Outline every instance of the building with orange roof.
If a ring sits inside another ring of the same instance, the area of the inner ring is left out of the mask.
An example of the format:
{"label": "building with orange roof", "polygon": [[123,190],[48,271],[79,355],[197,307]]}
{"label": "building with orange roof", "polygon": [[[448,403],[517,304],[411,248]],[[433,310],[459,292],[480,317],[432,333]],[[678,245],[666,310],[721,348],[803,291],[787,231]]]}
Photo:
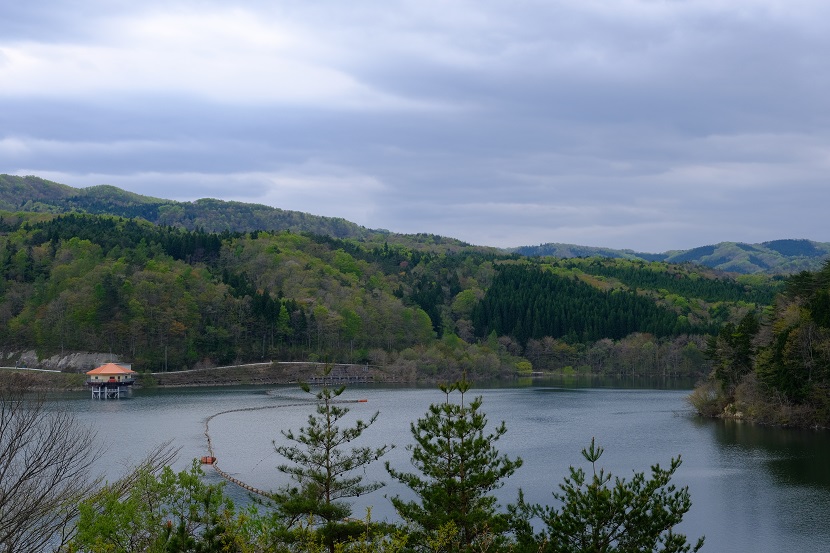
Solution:
{"label": "building with orange roof", "polygon": [[108,363],[87,372],[87,384],[91,389],[93,399],[119,399],[127,395],[135,381],[136,372],[131,369],[130,367],[114,363]]}

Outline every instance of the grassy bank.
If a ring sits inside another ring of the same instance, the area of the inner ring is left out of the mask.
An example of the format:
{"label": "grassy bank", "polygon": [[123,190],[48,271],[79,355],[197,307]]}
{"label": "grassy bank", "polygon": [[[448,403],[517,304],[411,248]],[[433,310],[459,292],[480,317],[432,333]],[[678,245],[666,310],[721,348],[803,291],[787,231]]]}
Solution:
{"label": "grassy bank", "polygon": [[0,388],[14,388],[47,391],[69,391],[85,389],[86,376],[82,374],[30,369],[8,368],[1,368],[0,373]]}

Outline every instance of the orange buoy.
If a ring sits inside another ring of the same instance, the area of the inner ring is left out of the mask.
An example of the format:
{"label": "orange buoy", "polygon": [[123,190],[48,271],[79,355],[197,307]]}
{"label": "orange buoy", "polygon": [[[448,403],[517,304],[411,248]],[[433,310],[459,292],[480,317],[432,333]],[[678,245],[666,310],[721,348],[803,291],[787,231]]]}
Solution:
{"label": "orange buoy", "polygon": [[358,402],[360,403],[364,403],[369,401],[366,399],[359,399]]}
{"label": "orange buoy", "polygon": [[208,464],[212,465],[216,460],[216,458],[212,456],[203,456],[201,459],[201,463],[204,464]]}

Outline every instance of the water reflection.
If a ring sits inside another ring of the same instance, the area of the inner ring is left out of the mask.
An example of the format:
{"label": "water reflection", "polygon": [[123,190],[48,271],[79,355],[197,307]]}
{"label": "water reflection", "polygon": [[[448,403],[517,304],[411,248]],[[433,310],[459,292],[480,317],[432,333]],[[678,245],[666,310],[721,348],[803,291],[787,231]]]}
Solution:
{"label": "water reflection", "polygon": [[[526,387],[555,386],[570,389],[638,389],[661,390],[692,390],[697,380],[691,377],[678,378],[674,377],[644,376],[632,376],[622,377],[611,375],[581,374],[576,373],[567,375],[547,376],[543,378],[522,378],[517,380],[517,386]],[[503,387],[504,383],[499,384]]]}
{"label": "water reflection", "polygon": [[830,472],[827,467],[830,457],[830,436],[824,431],[770,428],[740,421],[717,421],[712,424],[714,438],[722,449],[730,452],[736,448],[746,455],[753,456],[759,460],[759,464],[779,485],[815,487],[830,491]]}

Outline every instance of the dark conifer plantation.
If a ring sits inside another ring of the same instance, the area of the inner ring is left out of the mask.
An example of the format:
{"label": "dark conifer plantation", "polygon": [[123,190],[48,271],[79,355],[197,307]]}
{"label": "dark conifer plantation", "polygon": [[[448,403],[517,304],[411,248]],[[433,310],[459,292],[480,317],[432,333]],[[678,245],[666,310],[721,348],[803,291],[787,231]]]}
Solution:
{"label": "dark conifer plantation", "polygon": [[594,341],[603,338],[620,339],[634,332],[647,332],[659,337],[687,333],[702,333],[705,329],[692,327],[689,323],[670,310],[657,306],[653,301],[632,291],[618,291],[604,292],[574,278],[562,277],[534,266],[518,265],[507,265],[500,268],[485,296],[473,311],[472,319],[478,336],[487,336],[490,332],[511,336],[523,344],[529,340],[548,336],[582,342]]}

